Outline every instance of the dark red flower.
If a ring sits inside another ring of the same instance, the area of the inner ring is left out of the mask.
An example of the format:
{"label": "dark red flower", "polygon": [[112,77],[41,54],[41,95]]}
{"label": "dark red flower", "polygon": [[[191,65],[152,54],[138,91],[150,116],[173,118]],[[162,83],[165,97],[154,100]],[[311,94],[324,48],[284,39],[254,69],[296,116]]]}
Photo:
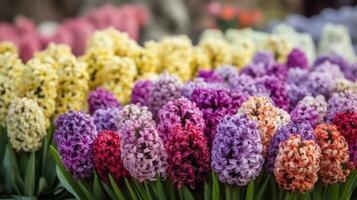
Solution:
{"label": "dark red flower", "polygon": [[94,162],[95,168],[100,177],[105,181],[108,181],[108,176],[110,172],[114,179],[118,182],[121,178],[129,175],[128,171],[125,169],[121,160],[120,139],[119,134],[113,131],[103,130],[99,134],[95,140],[93,146]]}
{"label": "dark red flower", "polygon": [[210,171],[210,157],[208,148],[207,143],[201,128],[188,123],[184,128],[180,124],[176,124],[171,130],[171,132],[168,136],[165,146],[168,156],[168,174],[170,178],[177,188],[179,189],[186,185],[193,189],[194,189],[197,184],[205,180],[207,176]]}

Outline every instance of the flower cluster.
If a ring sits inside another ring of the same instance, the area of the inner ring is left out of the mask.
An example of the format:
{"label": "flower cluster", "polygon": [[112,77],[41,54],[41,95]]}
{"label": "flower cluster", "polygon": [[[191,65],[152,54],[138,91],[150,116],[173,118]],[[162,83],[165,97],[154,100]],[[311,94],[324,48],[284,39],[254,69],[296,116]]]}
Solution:
{"label": "flower cluster", "polygon": [[237,185],[241,186],[249,184],[248,182],[256,178],[261,171],[264,160],[262,152],[263,148],[261,143],[260,136],[257,124],[253,120],[249,119],[247,115],[243,114],[237,114],[232,116],[226,116],[219,124],[217,128],[217,133],[213,143],[212,152],[212,170],[218,174],[220,181],[232,185]]}
{"label": "flower cluster", "polygon": [[336,93],[334,93],[328,101],[327,114],[326,116],[329,121],[333,120],[333,119],[336,115],[337,114],[343,112],[353,112],[357,111],[357,94],[355,91],[347,90],[347,91]]}
{"label": "flower cluster", "polygon": [[117,132],[104,130],[98,133],[98,137],[94,140],[93,147],[93,156],[95,169],[99,175],[102,179],[108,181],[108,175],[111,174],[118,183],[120,179],[129,175],[128,171],[125,169],[121,160],[120,136]]}
{"label": "flower cluster", "polygon": [[171,129],[171,131],[167,138],[165,145],[168,157],[168,167],[167,172],[169,177],[179,190],[181,188],[185,185],[188,185],[190,188],[195,189],[196,185],[201,183],[206,179],[208,174],[210,171],[210,158],[208,146],[201,127],[197,126],[192,123],[190,123],[183,126],[182,124],[175,124]]}
{"label": "flower cluster", "polygon": [[304,69],[308,68],[308,61],[306,56],[304,52],[301,50],[297,48],[294,48],[288,55],[287,59],[286,64],[288,68],[300,68]]}
{"label": "flower cluster", "polygon": [[76,179],[84,178],[89,177],[92,173],[94,167],[93,158],[93,151],[92,146],[94,141],[97,136],[97,131],[94,124],[93,120],[87,113],[73,111],[69,111],[61,115],[54,121],[56,129],[54,135],[54,141],[57,145],[58,151],[61,157],[62,162],[65,167],[72,175]]}
{"label": "flower cluster", "polygon": [[93,113],[92,117],[97,130],[99,132],[103,130],[119,131],[119,127],[120,128],[118,125],[120,120],[120,109],[118,108],[112,108],[108,107],[110,108],[102,108],[98,109]]}
{"label": "flower cluster", "polygon": [[194,125],[203,130],[205,125],[202,112],[199,109],[194,103],[183,97],[170,101],[161,108],[158,114],[158,120],[157,129],[161,138],[165,141],[170,136],[168,135],[174,131],[170,130],[177,124],[179,124],[183,127],[189,124]]}
{"label": "flower cluster", "polygon": [[95,90],[90,92],[87,99],[88,103],[89,111],[89,113],[93,114],[96,110],[103,108],[119,108],[120,106],[120,104],[114,95],[108,91],[102,88],[98,88]]}
{"label": "flower cluster", "polygon": [[120,110],[117,117],[116,117],[118,120],[116,126],[117,128],[118,126],[119,130],[124,127],[124,124],[128,122],[134,122],[138,120],[144,120],[149,121],[154,124],[155,124],[155,121],[153,121],[153,116],[152,114],[146,106],[142,106],[134,104],[128,104],[120,109]]}
{"label": "flower cluster", "polygon": [[143,105],[141,106],[147,106],[148,104],[148,100],[151,95],[153,89],[153,85],[152,81],[148,80],[140,80],[136,81],[132,90],[131,99],[131,103]]}
{"label": "flower cluster", "polygon": [[277,156],[276,155],[274,174],[277,182],[283,189],[291,191],[295,191],[306,192],[311,191],[314,185],[318,179],[318,174],[321,155],[321,151],[320,148],[316,142],[312,140],[306,140],[304,141],[301,135],[292,134],[288,139],[280,144]]}
{"label": "flower cluster", "polygon": [[36,102],[30,99],[24,98],[18,98],[13,100],[9,108],[6,121],[7,127],[7,132],[11,146],[18,151],[22,150],[25,151],[35,151],[42,146],[42,141],[46,134],[45,118],[43,113],[41,109]]}
{"label": "flower cluster", "polygon": [[336,125],[324,124],[320,124],[314,129],[314,133],[316,137],[316,140],[321,149],[321,158],[320,165],[319,176],[322,182],[326,184],[333,184],[337,182],[345,182],[348,175],[350,171],[345,169],[343,165],[345,165],[349,159],[348,146],[344,138],[341,134],[337,129]]}

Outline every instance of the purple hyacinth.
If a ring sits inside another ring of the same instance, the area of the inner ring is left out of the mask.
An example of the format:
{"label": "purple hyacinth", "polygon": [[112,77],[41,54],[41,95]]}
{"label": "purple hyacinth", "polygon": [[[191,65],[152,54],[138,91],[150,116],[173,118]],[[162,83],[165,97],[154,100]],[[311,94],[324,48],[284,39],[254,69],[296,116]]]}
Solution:
{"label": "purple hyacinth", "polygon": [[313,65],[315,67],[319,66],[327,62],[332,63],[330,64],[338,65],[341,71],[345,71],[345,69],[347,69],[349,64],[347,62],[344,58],[336,54],[332,54],[328,55],[323,55],[316,59]]}
{"label": "purple hyacinth", "polygon": [[206,126],[204,130],[205,135],[207,138],[208,144],[211,145],[213,140],[216,133],[216,128],[220,120],[226,115],[231,115],[237,112],[237,110],[246,99],[246,96],[242,93],[238,91],[230,91],[224,88],[196,88],[193,92],[191,96],[191,100],[196,103],[196,104],[200,109],[202,111]]}
{"label": "purple hyacinth", "polygon": [[331,74],[336,78],[334,79],[339,78],[344,78],[344,74],[343,73],[340,69],[338,65],[327,62],[325,62],[320,65],[316,66],[313,71],[318,72],[326,72]]}
{"label": "purple hyacinth", "polygon": [[56,129],[54,135],[54,141],[57,145],[58,151],[61,157],[61,160],[66,169],[70,172],[75,179],[85,178],[88,177],[92,174],[94,166],[93,163],[92,144],[97,136],[97,132],[92,118],[88,114],[81,112],[69,111],[59,116],[54,122]]}
{"label": "purple hyacinth", "polygon": [[286,83],[300,85],[304,84],[304,82],[308,79],[310,72],[308,70],[299,68],[290,68],[288,71],[287,77],[286,81],[288,82]]}
{"label": "purple hyacinth", "polygon": [[100,108],[102,109],[97,109],[94,113],[92,117],[93,117],[94,123],[98,132],[102,131],[103,130],[109,130],[117,132],[119,131],[118,123],[119,119],[119,115],[120,109],[118,108]]}
{"label": "purple hyacinth", "polygon": [[114,95],[110,92],[100,87],[95,90],[90,92],[87,99],[88,103],[89,111],[90,114],[92,114],[96,111],[95,110],[102,108],[119,108],[120,106],[120,104]]}
{"label": "purple hyacinth", "polygon": [[119,133],[124,126],[125,122],[126,124],[129,120],[131,122],[139,120],[144,120],[149,121],[154,124],[155,124],[155,121],[153,120],[153,116],[151,112],[149,111],[148,107],[135,104],[129,104],[122,107],[119,112],[118,115],[117,127],[120,129]]}
{"label": "purple hyacinth", "polygon": [[294,48],[289,54],[287,58],[287,60],[286,64],[288,68],[299,68],[306,69],[310,66],[308,66],[308,61],[306,56],[304,52],[301,50],[297,48]]}
{"label": "purple hyacinth", "polygon": [[228,83],[233,79],[240,75],[239,74],[236,67],[228,65],[225,65],[221,66],[214,71],[215,74],[223,80],[223,82]]}
{"label": "purple hyacinth", "polygon": [[195,103],[183,97],[180,98],[170,101],[161,108],[158,114],[159,121],[157,125],[157,129],[161,138],[165,142],[170,131],[176,124],[181,124],[182,127],[184,127],[188,124],[191,124],[204,130],[205,125],[202,112],[198,108]]}
{"label": "purple hyacinth", "polygon": [[285,82],[281,80],[274,76],[266,76],[256,79],[256,84],[265,87],[266,91],[268,91],[268,95],[273,101],[276,106],[283,109],[287,111],[289,108],[290,104],[287,91],[286,88]]}
{"label": "purple hyacinth", "polygon": [[330,121],[334,118],[337,113],[346,112],[357,112],[357,93],[353,91],[348,90],[346,91],[332,94],[332,95],[328,102],[327,111],[327,120]]}
{"label": "purple hyacinth", "polygon": [[315,97],[309,96],[307,96],[301,100],[290,114],[291,116],[291,120],[298,123],[301,122],[309,123],[314,127],[319,124],[323,122],[326,114],[327,108],[327,104],[324,97],[320,95]]}
{"label": "purple hyacinth", "polygon": [[256,84],[256,80],[253,78],[247,75],[243,74],[236,76],[233,78],[229,79],[229,80],[228,84],[230,89],[240,91],[246,95],[249,96],[268,96],[269,94],[269,92],[264,86]]}
{"label": "purple hyacinth", "polygon": [[268,171],[273,172],[275,163],[275,160],[279,150],[279,144],[287,140],[291,134],[297,134],[301,135],[302,139],[305,140],[315,140],[315,139],[312,126],[308,123],[296,123],[290,122],[290,123],[284,126],[280,127],[277,131],[277,133],[273,136],[268,149],[267,160],[267,167]]}
{"label": "purple hyacinth", "polygon": [[148,80],[139,80],[137,81],[136,81],[132,91],[131,99],[131,103],[138,104],[145,106],[149,105],[148,104],[148,100],[150,96],[153,89],[153,85],[152,81]]}
{"label": "purple hyacinth", "polygon": [[355,63],[350,65],[349,66],[346,70],[344,70],[345,77],[349,80],[353,81],[357,81],[357,63]]}
{"label": "purple hyacinth", "polygon": [[152,92],[149,98],[148,105],[148,106],[155,117],[156,119],[157,113],[163,105],[164,105],[169,101],[180,97],[181,96],[181,92],[182,84],[179,79],[175,76],[173,76],[166,74],[162,74],[159,78],[159,80],[154,83]]}
{"label": "purple hyacinth", "polygon": [[254,62],[252,63],[261,63],[265,65],[271,65],[276,62],[275,61],[272,53],[273,52],[267,51],[259,51],[261,52],[257,52],[254,56],[252,61]]}
{"label": "purple hyacinth", "polygon": [[289,84],[286,85],[287,95],[288,97],[290,102],[289,111],[293,110],[299,101],[303,99],[306,96],[311,95],[310,91],[303,85]]}
{"label": "purple hyacinth", "polygon": [[140,120],[127,121],[124,125],[121,131],[122,135],[121,142],[121,158],[123,162],[124,167],[129,171],[130,175],[136,179],[140,182],[149,181],[155,181],[158,174],[162,177],[166,178],[167,159],[167,155],[164,146],[163,142],[156,131],[155,126],[150,120],[138,119]]}
{"label": "purple hyacinth", "polygon": [[223,79],[214,72],[215,71],[209,70],[200,70],[197,76],[197,78],[201,78],[206,82],[223,82]]}
{"label": "purple hyacinth", "polygon": [[232,116],[225,116],[223,120],[219,124],[217,128],[217,133],[213,143],[212,152],[212,170],[217,173],[220,181],[232,185],[237,185],[241,186],[249,184],[248,182],[256,178],[261,171],[264,160],[262,153],[262,147],[260,135],[256,123],[248,118],[245,114],[237,114]]}
{"label": "purple hyacinth", "polygon": [[307,88],[312,95],[313,96],[322,95],[326,97],[327,98],[330,96],[332,91],[334,90],[336,81],[334,75],[328,72],[323,72],[315,71],[311,73],[310,74],[305,84]]}

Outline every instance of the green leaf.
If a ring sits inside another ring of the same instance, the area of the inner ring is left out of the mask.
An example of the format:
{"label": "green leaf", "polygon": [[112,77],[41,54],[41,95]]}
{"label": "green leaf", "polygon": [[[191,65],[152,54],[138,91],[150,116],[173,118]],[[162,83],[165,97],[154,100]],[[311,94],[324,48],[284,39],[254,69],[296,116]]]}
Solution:
{"label": "green leaf", "polygon": [[43,191],[46,187],[47,186],[47,182],[45,178],[44,177],[40,177],[37,188],[37,191],[36,196],[38,196],[42,191],[43,193]]}
{"label": "green leaf", "polygon": [[241,187],[237,186],[236,186],[231,190],[233,190],[232,193],[232,198],[233,200],[240,199],[242,198],[240,198],[241,192]]}
{"label": "green leaf", "polygon": [[[101,182],[103,187],[106,192],[112,200],[116,200],[120,198],[119,197],[117,198],[115,193],[113,191],[107,184],[102,181]],[[122,197],[124,199],[125,199],[123,195]]]}
{"label": "green leaf", "polygon": [[78,184],[85,196],[87,200],[95,200],[93,197],[93,196],[89,190],[88,192],[88,190],[84,184],[80,181],[78,181]]}
{"label": "green leaf", "polygon": [[263,184],[259,189],[255,196],[255,200],[261,200],[267,186],[268,182],[270,178],[270,175],[268,175],[265,180]]}
{"label": "green leaf", "polygon": [[27,196],[33,196],[35,191],[35,152],[32,152],[30,155],[27,166],[25,176],[25,189],[24,194]]}
{"label": "green leaf", "polygon": [[254,181],[250,181],[248,185],[246,193],[245,200],[253,200],[254,198]]}
{"label": "green leaf", "polygon": [[233,200],[232,197],[232,189],[230,185],[229,184],[225,184],[225,199],[228,200]]}
{"label": "green leaf", "polygon": [[327,192],[327,196],[326,196],[328,200],[339,200],[339,187],[338,183],[334,183],[336,184],[332,184],[328,186]]}
{"label": "green leaf", "polygon": [[109,181],[111,185],[111,187],[112,187],[117,198],[117,199],[121,200],[122,199],[126,199],[121,191],[117,185],[114,179],[110,173],[109,175]]}
{"label": "green leaf", "polygon": [[94,172],[94,183],[93,181],[94,193],[95,199],[104,199],[104,196],[100,181],[98,176],[96,172]]}
{"label": "green leaf", "polygon": [[169,200],[176,200],[176,191],[171,181],[166,181],[166,191],[168,191],[167,194],[169,195],[167,195]]}
{"label": "green leaf", "polygon": [[316,184],[312,192],[311,193],[311,197],[313,200],[317,199],[315,200],[321,200],[322,198],[320,190],[320,184]]}
{"label": "green leaf", "polygon": [[132,200],[138,200],[138,199],[135,192],[128,179],[126,178],[124,178],[125,184],[128,190],[129,190],[129,194],[130,194]]}
{"label": "green leaf", "polygon": [[357,181],[357,170],[353,170],[347,178],[346,182],[342,185],[340,195],[341,195],[340,198],[342,200],[348,199],[348,195],[349,197],[352,193],[354,189],[353,188],[354,185]]}
{"label": "green leaf", "polygon": [[131,179],[131,182],[134,184],[132,184],[135,191],[139,199],[144,199],[148,200],[149,198],[148,196],[150,195],[148,190],[148,192],[145,192],[147,191],[143,188],[143,184],[141,184],[134,179]]}
{"label": "green leaf", "polygon": [[276,183],[274,180],[275,179],[270,179],[270,187],[272,199],[278,199],[278,197]]}
{"label": "green leaf", "polygon": [[182,194],[183,194],[183,198],[186,200],[195,200],[195,199],[191,192],[187,187],[188,186],[184,186],[181,190]]}
{"label": "green leaf", "polygon": [[9,144],[7,144],[5,150],[3,164],[4,175],[5,183],[9,183],[5,185],[5,190],[9,193],[11,193],[21,195],[21,193],[19,189],[19,186],[23,188],[24,184],[24,183],[20,175],[17,164],[15,154],[13,150]]}
{"label": "green leaf", "polygon": [[57,176],[64,187],[70,192],[78,199],[85,199],[85,196],[81,190],[81,189],[78,184],[79,183],[76,183],[70,173],[66,170],[61,162],[60,156],[58,154],[56,150],[53,146],[50,146],[50,152],[57,165],[56,169],[57,175]]}
{"label": "green leaf", "polygon": [[159,199],[166,199],[165,190],[163,184],[161,180],[161,178],[158,174],[156,177],[156,181],[155,182],[150,184],[152,189],[153,189],[158,200]]}
{"label": "green leaf", "polygon": [[148,200],[153,200],[152,195],[150,191],[150,189],[147,182],[145,182],[144,185],[146,191],[147,197]]}
{"label": "green leaf", "polygon": [[212,173],[213,187],[212,194],[213,200],[219,200],[221,199],[220,196],[219,182],[217,177],[215,173],[212,170]]}
{"label": "green leaf", "polygon": [[212,193],[210,185],[206,182],[204,184],[204,200],[211,200],[212,198]]}

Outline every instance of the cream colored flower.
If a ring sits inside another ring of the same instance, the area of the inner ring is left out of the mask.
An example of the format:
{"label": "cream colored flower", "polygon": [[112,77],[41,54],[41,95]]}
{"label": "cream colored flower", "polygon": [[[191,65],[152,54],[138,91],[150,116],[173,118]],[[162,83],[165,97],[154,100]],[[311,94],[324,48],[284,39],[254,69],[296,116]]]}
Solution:
{"label": "cream colored flower", "polygon": [[4,125],[6,117],[8,111],[8,107],[10,106],[12,100],[16,97],[16,93],[15,89],[16,89],[14,82],[6,76],[0,75],[0,125]]}
{"label": "cream colored flower", "polygon": [[227,64],[231,64],[232,60],[230,45],[224,40],[219,40],[208,39],[200,41],[199,46],[201,46],[205,51],[210,61],[210,67],[214,69],[222,65]]}
{"label": "cream colored flower", "polygon": [[4,42],[0,42],[0,54],[8,53],[13,54],[17,54],[17,50],[16,46],[12,43],[10,42],[6,42],[6,41]]}

